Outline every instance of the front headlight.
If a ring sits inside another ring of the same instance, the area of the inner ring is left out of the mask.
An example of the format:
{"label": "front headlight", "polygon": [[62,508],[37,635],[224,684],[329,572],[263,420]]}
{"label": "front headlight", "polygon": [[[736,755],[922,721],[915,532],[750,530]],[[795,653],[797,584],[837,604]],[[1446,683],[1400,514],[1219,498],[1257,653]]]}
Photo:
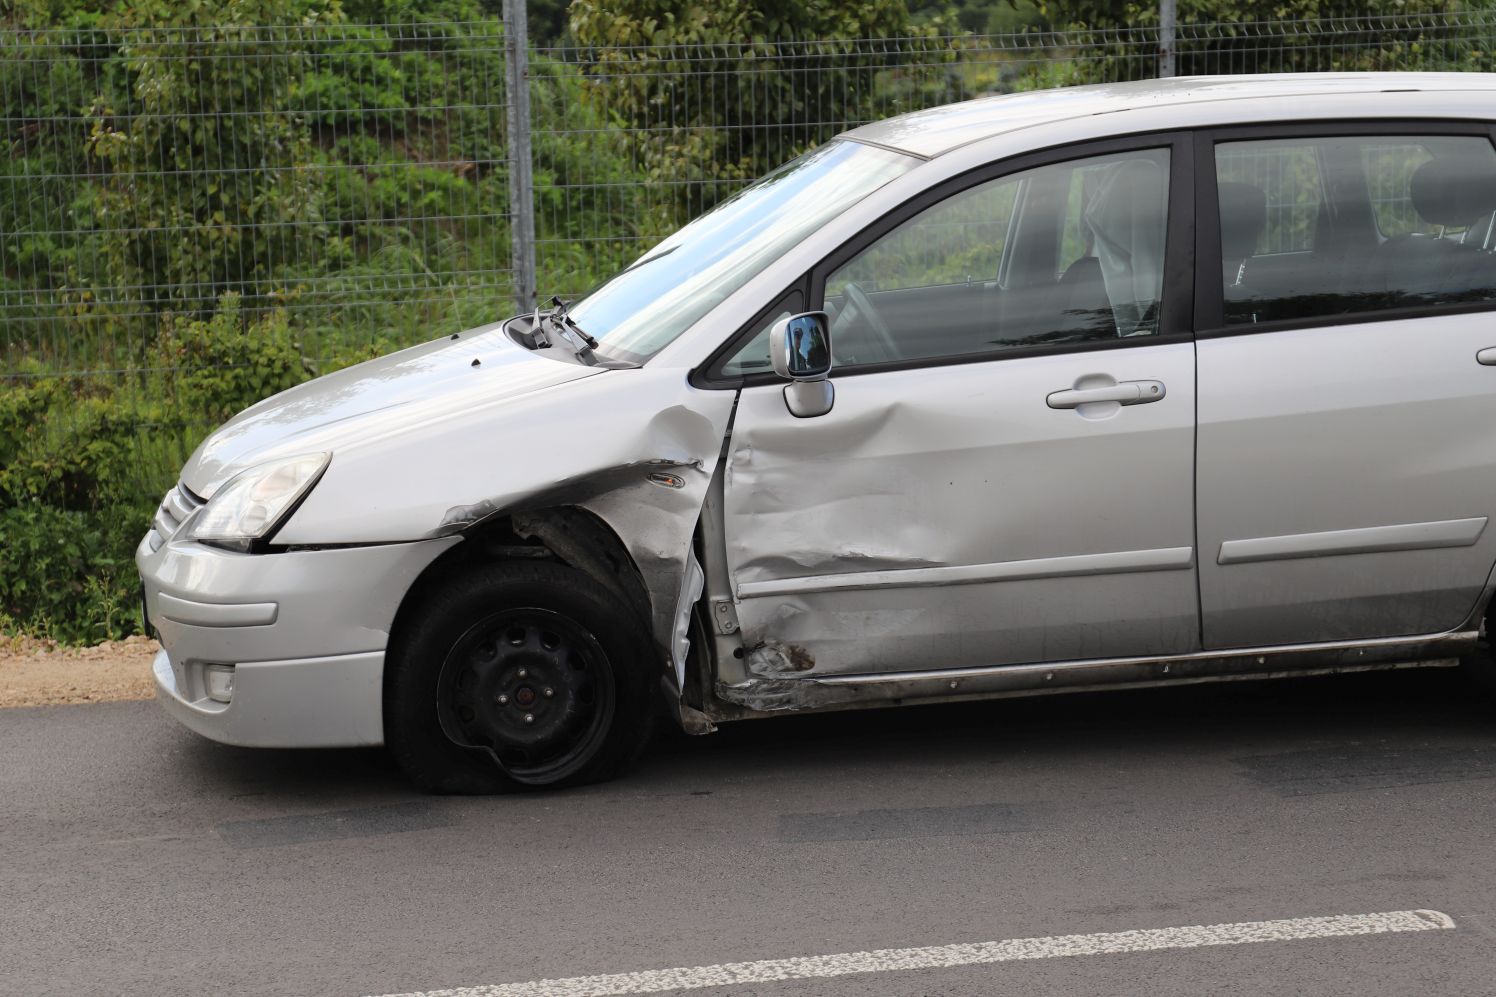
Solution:
{"label": "front headlight", "polygon": [[255,542],[269,537],[299,501],[317,481],[329,463],[332,454],[318,453],[282,459],[248,468],[222,485],[197,516],[194,524],[193,537],[200,541],[238,551],[249,551]]}

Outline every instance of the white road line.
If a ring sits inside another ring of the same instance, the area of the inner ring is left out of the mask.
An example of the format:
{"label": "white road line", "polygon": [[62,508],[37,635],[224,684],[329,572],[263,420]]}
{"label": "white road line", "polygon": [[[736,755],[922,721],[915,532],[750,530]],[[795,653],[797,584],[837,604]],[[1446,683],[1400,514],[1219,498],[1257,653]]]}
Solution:
{"label": "white road line", "polygon": [[866,973],[946,968],[1021,960],[1193,948],[1266,942],[1453,929],[1456,922],[1444,913],[1428,910],[1399,911],[1042,937],[789,958],[438,990],[387,997],[614,997],[679,990],[830,977]]}

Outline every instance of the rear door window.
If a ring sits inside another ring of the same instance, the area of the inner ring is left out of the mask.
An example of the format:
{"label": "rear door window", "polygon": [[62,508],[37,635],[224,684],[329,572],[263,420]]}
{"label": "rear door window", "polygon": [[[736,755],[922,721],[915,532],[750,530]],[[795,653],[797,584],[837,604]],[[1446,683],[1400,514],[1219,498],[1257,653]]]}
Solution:
{"label": "rear door window", "polygon": [[1227,325],[1233,325],[1496,301],[1496,150],[1489,139],[1477,136],[1345,136],[1219,143],[1215,155],[1221,239],[1223,297]]}

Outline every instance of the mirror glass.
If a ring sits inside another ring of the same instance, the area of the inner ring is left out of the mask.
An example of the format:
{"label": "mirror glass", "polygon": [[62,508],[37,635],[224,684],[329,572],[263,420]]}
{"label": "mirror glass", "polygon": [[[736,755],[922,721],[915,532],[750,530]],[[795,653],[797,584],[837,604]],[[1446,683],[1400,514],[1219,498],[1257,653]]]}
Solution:
{"label": "mirror glass", "polygon": [[824,377],[830,370],[832,360],[827,322],[824,313],[814,312],[793,316],[783,322],[783,345],[785,364],[783,375],[796,380],[806,380]]}

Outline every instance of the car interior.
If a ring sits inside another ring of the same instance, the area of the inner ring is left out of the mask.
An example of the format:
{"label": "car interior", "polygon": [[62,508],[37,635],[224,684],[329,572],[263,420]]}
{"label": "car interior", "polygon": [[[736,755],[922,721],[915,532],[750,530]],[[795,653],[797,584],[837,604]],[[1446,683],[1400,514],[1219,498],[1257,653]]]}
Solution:
{"label": "car interior", "polygon": [[[825,294],[836,368],[973,355],[1017,348],[1152,335],[1158,331],[1165,244],[1169,157],[1164,148],[1055,164],[1000,178],[939,201],[880,237],[828,276]],[[1219,143],[1216,158],[1223,292],[1226,324],[1261,323],[1496,299],[1496,149],[1487,137],[1472,135],[1314,137]],[[766,328],[724,368],[729,373],[752,373],[769,369]]]}
{"label": "car interior", "polygon": [[1227,323],[1254,323],[1496,299],[1496,153],[1488,139],[1474,136],[1430,136],[1386,139],[1354,137],[1283,142],[1222,144],[1217,153],[1224,297]]}
{"label": "car interior", "polygon": [[1156,333],[1164,254],[1168,156],[1163,149],[1040,168],[986,184],[937,204],[874,243],[828,279],[826,298],[838,366],[985,353],[1002,349]]}

